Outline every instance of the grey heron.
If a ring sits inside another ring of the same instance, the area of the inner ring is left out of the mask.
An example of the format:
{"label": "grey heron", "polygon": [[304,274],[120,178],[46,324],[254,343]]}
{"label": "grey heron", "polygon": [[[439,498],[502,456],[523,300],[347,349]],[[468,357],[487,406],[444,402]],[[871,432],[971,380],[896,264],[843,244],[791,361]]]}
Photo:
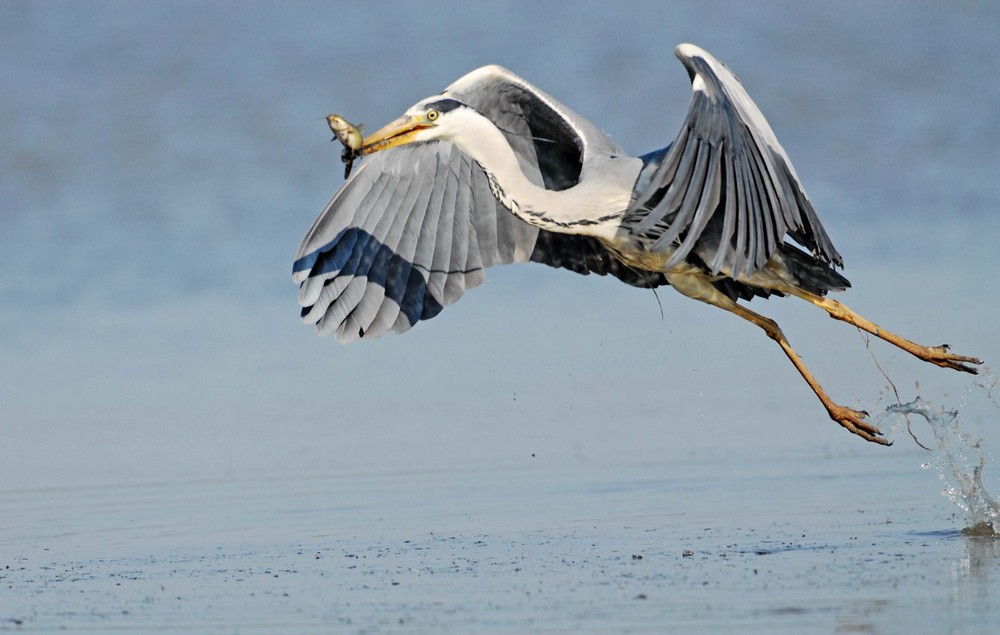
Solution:
{"label": "grey heron", "polygon": [[303,320],[342,342],[409,330],[417,321],[429,319],[483,280],[486,267],[529,260],[586,274],[612,275],[637,288],[669,285],[686,296],[730,312],[758,326],[778,344],[836,423],[871,442],[889,444],[863,412],[838,405],[826,394],[789,343],[776,322],[739,303],[771,296],[795,296],[930,363],[974,374],[980,360],[951,353],[946,346],[920,346],[876,325],[826,295],[851,285],[836,269],[844,264],[810,202],[791,163],[766,120],[732,71],[709,53],[688,43],[674,49],[692,81],[692,99],[680,132],[667,148],[632,158],[598,127],[503,67],[486,65],[460,78],[439,94],[420,100],[401,117],[365,138],[359,155],[370,155],[333,197],[302,240],[293,268]]}

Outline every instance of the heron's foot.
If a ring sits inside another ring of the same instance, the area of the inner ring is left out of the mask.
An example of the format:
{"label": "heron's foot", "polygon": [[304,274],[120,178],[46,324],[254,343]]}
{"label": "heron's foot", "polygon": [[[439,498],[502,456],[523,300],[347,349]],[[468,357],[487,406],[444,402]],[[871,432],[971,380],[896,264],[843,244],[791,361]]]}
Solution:
{"label": "heron's foot", "polygon": [[882,436],[882,432],[877,427],[866,421],[867,413],[862,411],[857,411],[843,406],[833,405],[828,408],[831,418],[849,431],[871,442],[887,446],[892,444]]}
{"label": "heron's foot", "polygon": [[984,362],[977,358],[958,355],[949,352],[951,348],[947,345],[924,347],[922,353],[914,353],[920,358],[933,364],[943,367],[978,375],[978,369],[973,365],[980,365]]}

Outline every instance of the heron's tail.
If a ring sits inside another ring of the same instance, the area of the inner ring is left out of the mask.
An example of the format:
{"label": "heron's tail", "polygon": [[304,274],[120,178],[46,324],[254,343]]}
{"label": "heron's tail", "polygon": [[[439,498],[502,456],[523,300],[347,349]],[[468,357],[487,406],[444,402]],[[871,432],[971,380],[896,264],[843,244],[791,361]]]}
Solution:
{"label": "heron's tail", "polygon": [[827,264],[813,257],[794,246],[784,242],[778,249],[785,267],[795,278],[800,288],[818,295],[825,295],[830,291],[843,291],[851,286],[849,280]]}

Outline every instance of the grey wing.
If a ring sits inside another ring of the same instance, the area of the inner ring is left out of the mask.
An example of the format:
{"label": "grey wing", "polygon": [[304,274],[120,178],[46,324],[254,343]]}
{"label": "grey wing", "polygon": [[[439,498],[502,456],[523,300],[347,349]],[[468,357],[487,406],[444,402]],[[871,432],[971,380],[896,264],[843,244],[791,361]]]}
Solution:
{"label": "grey wing", "polygon": [[455,146],[441,141],[392,149],[368,157],[332,199],[302,240],[293,268],[293,280],[300,284],[299,297],[304,322],[316,324],[320,334],[335,333],[339,342],[377,337],[391,330],[403,333],[419,320],[429,319],[483,280],[485,267],[530,259],[539,230],[512,216],[493,196],[483,170]]}
{"label": "grey wing", "polygon": [[644,190],[637,193],[623,221],[624,228],[647,241],[653,251],[674,251],[665,265],[669,270],[693,253],[715,273],[748,274],[764,266],[788,235],[822,261],[842,266],[842,261],[812,207],[787,156],[764,117],[733,73],[721,62],[695,45],[681,44],[674,50],[691,77],[693,93],[688,115],[676,140],[667,150]]}

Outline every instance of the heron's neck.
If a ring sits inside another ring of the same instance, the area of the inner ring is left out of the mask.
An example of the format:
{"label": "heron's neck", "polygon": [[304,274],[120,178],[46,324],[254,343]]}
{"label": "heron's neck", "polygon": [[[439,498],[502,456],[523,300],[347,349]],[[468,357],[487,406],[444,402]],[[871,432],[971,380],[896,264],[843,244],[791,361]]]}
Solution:
{"label": "heron's neck", "polygon": [[515,215],[530,224],[540,228],[562,233],[593,233],[597,225],[608,220],[606,208],[601,209],[601,202],[588,195],[584,188],[579,185],[563,190],[549,190],[534,183],[526,177],[517,158],[506,137],[491,121],[476,112],[464,121],[464,131],[451,141],[475,160],[486,173],[493,195]]}

